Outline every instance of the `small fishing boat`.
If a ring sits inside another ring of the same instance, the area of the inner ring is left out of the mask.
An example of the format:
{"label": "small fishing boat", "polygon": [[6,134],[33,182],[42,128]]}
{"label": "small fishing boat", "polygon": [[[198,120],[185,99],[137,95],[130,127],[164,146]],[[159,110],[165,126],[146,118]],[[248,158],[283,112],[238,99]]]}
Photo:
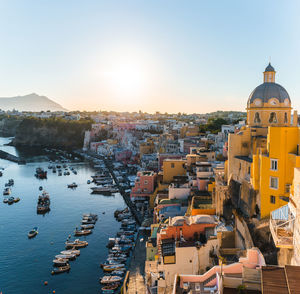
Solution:
{"label": "small fishing boat", "polygon": [[104,293],[115,293],[115,291],[120,285],[120,283],[114,283],[106,285],[105,286],[101,288],[103,294]]}
{"label": "small fishing boat", "polygon": [[83,229],[81,230],[77,230],[77,228],[74,232],[75,237],[76,236],[79,236],[88,235],[92,233],[92,230]]}
{"label": "small fishing boat", "polygon": [[60,258],[63,259],[74,260],[76,259],[76,255],[74,254],[60,254],[55,256],[56,259]]}
{"label": "small fishing boat", "polygon": [[115,276],[120,276],[120,277],[124,276],[125,272],[125,268],[124,270],[116,270],[110,273]]}
{"label": "small fishing boat", "polygon": [[81,225],[94,224],[96,223],[96,220],[84,219],[83,219],[81,223],[83,224]]}
{"label": "small fishing boat", "polygon": [[63,273],[64,272],[68,272],[70,270],[70,266],[68,263],[67,265],[55,268],[51,273],[52,275],[57,274]]}
{"label": "small fishing boat", "polygon": [[89,180],[87,180],[87,184],[90,184],[92,182]]}
{"label": "small fishing boat", "polygon": [[105,276],[100,279],[100,283],[103,284],[107,284],[119,282],[122,280],[122,277],[118,276],[107,276],[109,275]]}
{"label": "small fishing boat", "polygon": [[72,184],[68,184],[67,187],[70,188],[75,188],[79,186],[74,182]]}
{"label": "small fishing boat", "polygon": [[53,260],[53,265],[56,266],[61,267],[59,266],[64,266],[68,264],[68,259],[58,258],[57,258]]}
{"label": "small fishing boat", "polygon": [[20,201],[20,198],[18,197],[14,199],[15,204],[16,203]]}
{"label": "small fishing boat", "polygon": [[3,201],[3,203],[8,203],[8,198],[4,198]]}
{"label": "small fishing boat", "polygon": [[60,252],[61,254],[66,255],[71,254],[75,254],[77,256],[81,255],[80,254],[80,250],[71,249],[69,250],[65,250]]}
{"label": "small fishing boat", "polygon": [[38,233],[38,227],[34,227],[28,234],[28,238],[32,238],[36,236]]}
{"label": "small fishing boat", "polygon": [[93,229],[94,227],[94,225],[92,224],[89,224],[85,225],[81,225],[80,227],[83,229]]}
{"label": "small fishing boat", "polygon": [[6,187],[3,192],[3,195],[10,195],[11,193],[11,189],[8,187]]}
{"label": "small fishing boat", "polygon": [[110,264],[112,265],[107,265],[103,266],[103,271],[107,272],[111,272],[115,270],[125,269],[123,268],[125,268],[124,264]]}
{"label": "small fishing boat", "polygon": [[83,214],[83,218],[89,218],[97,220],[98,219],[98,215],[96,214],[88,213],[90,214]]}
{"label": "small fishing boat", "polygon": [[39,179],[46,179],[47,177],[47,171],[46,171],[42,168],[38,167],[37,169],[36,167],[36,171],[35,176]]}
{"label": "small fishing boat", "polygon": [[43,187],[41,186],[39,186],[39,190],[42,191],[43,189]]}
{"label": "small fishing boat", "polygon": [[10,205],[14,203],[14,197],[9,197],[8,200],[8,204]]}
{"label": "small fishing boat", "polygon": [[65,244],[66,249],[73,248],[71,249],[82,248],[88,246],[88,242],[86,241],[84,241],[77,239],[74,241],[66,241]]}

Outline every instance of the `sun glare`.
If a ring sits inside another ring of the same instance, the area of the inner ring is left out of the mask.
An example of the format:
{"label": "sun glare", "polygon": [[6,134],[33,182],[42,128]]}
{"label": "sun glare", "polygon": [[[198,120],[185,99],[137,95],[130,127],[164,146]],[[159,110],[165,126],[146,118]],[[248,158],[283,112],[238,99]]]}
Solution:
{"label": "sun glare", "polygon": [[118,99],[123,98],[127,98],[129,97],[134,98],[140,95],[145,87],[146,80],[145,73],[141,65],[133,62],[121,62],[111,68],[111,69],[107,74],[107,78],[110,85],[111,89],[114,93]]}

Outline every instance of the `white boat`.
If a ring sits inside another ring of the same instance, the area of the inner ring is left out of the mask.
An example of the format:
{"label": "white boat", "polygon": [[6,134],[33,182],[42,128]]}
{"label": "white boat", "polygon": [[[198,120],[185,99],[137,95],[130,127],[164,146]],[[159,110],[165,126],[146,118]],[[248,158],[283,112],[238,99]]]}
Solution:
{"label": "white boat", "polygon": [[80,250],[71,249],[69,250],[65,250],[60,252],[61,254],[66,255],[70,255],[75,254],[77,256],[81,255],[80,254]]}
{"label": "white boat", "polygon": [[93,229],[94,227],[94,225],[92,224],[89,224],[85,225],[81,225],[80,227],[83,229]]}
{"label": "white boat", "polygon": [[66,266],[64,265],[68,264],[68,259],[58,258],[54,259],[53,262],[54,266]]}
{"label": "white boat", "polygon": [[122,280],[122,277],[118,276],[104,276],[100,281],[100,283],[105,284],[114,283],[118,282]]}
{"label": "white boat", "polygon": [[57,259],[59,258],[71,260],[76,259],[76,255],[74,254],[58,254],[60,255],[56,255],[55,258]]}

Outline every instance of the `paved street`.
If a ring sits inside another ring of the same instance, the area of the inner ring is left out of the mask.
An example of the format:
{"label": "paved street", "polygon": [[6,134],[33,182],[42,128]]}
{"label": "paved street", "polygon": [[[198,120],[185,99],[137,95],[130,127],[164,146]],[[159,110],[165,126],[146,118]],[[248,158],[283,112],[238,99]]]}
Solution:
{"label": "paved street", "polygon": [[[144,294],[146,290],[145,286],[144,275],[146,252],[145,246],[146,240],[146,239],[147,238],[140,234],[139,235],[136,242],[136,246],[132,257],[131,262],[129,269],[130,273],[128,291],[129,294]],[[142,237],[144,241],[140,242],[140,240]]]}

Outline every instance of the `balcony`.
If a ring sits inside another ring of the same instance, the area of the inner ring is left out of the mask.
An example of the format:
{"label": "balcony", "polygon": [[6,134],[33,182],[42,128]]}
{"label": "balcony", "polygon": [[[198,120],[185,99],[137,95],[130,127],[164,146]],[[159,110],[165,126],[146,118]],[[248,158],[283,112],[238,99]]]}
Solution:
{"label": "balcony", "polygon": [[276,247],[280,248],[284,248],[293,249],[293,232],[295,217],[290,212],[288,205],[286,205],[272,212],[270,218],[270,230]]}

